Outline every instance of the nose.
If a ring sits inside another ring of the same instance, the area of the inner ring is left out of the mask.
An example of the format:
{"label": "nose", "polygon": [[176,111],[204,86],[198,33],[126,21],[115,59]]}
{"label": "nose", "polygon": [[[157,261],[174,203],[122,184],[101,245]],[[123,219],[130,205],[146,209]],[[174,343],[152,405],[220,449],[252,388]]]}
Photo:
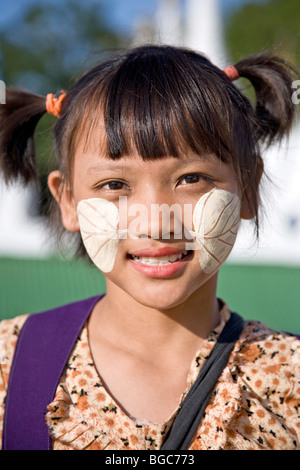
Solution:
{"label": "nose", "polygon": [[162,203],[150,203],[141,221],[140,228],[140,237],[146,237],[156,239],[168,239],[180,235],[181,238],[182,219],[181,214],[181,206],[177,203],[169,204],[164,202]]}
{"label": "nose", "polygon": [[[130,238],[172,239],[170,238],[183,239],[183,227],[182,206],[177,202],[172,199],[160,194],[160,196],[149,198],[144,197],[142,200],[128,201],[123,201],[123,204],[119,204],[120,218],[120,226],[122,218],[122,225],[127,224],[128,233]],[[126,214],[126,222],[124,220],[124,214]]]}

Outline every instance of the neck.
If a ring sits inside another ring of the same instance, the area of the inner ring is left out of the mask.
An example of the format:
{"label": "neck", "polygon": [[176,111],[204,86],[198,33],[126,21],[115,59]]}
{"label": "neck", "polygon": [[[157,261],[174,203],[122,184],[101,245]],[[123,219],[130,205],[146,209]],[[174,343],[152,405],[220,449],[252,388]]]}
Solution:
{"label": "neck", "polygon": [[146,306],[138,302],[128,294],[113,283],[107,282],[107,294],[96,307],[91,318],[90,325],[94,335],[99,331],[99,340],[104,337],[113,343],[141,354],[157,353],[159,356],[162,352],[175,351],[182,355],[183,351],[188,354],[193,350],[197,350],[213,328],[217,326],[220,320],[218,302],[216,298],[216,287],[217,275],[206,283],[205,290],[200,288],[179,305],[163,310]]}

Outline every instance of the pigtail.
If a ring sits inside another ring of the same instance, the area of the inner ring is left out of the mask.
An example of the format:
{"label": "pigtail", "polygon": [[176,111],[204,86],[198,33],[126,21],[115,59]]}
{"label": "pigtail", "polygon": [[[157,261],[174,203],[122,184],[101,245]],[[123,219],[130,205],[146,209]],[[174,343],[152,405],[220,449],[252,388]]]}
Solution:
{"label": "pigtail", "polygon": [[240,61],[235,65],[240,77],[244,77],[250,81],[254,88],[256,93],[256,100],[255,113],[257,121],[257,140],[269,145],[276,141],[281,141],[283,137],[288,136],[292,127],[296,112],[295,106],[292,101],[292,85],[296,72],[292,65],[283,59],[267,52],[263,52],[249,57]]}
{"label": "pigtail", "polygon": [[46,112],[46,101],[45,97],[31,93],[27,91],[19,89],[8,89],[6,93],[6,104],[0,104],[0,169],[3,174],[6,183],[16,181],[20,181],[25,184],[36,179],[35,151],[34,140],[34,131],[40,119]]}

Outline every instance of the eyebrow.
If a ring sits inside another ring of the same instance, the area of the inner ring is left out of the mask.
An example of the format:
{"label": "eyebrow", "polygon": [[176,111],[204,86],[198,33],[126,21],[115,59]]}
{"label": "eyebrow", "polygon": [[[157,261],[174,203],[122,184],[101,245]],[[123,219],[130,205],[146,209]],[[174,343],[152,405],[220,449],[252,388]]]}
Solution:
{"label": "eyebrow", "polygon": [[110,170],[117,171],[122,171],[126,168],[125,165],[108,164],[110,162],[106,163],[105,164],[101,163],[94,165],[90,166],[87,170],[88,173],[97,173],[105,171],[112,171]]}
{"label": "eyebrow", "polygon": [[[121,172],[125,170],[128,171],[134,171],[133,164],[132,166],[133,159],[127,160],[122,159],[122,164],[117,164],[114,160],[107,159],[104,164],[103,162],[91,166],[86,170],[90,174],[97,173],[107,171],[116,171]],[[184,160],[180,158],[173,158],[178,164],[178,168],[193,164],[198,162],[207,163],[211,162],[211,158],[215,158],[211,155],[190,155]]]}

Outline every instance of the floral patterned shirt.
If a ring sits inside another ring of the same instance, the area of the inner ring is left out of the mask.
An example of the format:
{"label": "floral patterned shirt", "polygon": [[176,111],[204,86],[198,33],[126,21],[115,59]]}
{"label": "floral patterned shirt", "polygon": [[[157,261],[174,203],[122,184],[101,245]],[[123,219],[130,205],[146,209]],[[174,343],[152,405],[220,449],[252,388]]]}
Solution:
{"label": "floral patterned shirt", "polygon": [[[232,352],[227,365],[219,378],[212,394],[204,416],[190,445],[189,450],[300,450],[300,343],[294,336],[273,331],[259,322],[246,322],[244,329]],[[49,404],[46,420],[53,443],[54,450],[159,450],[180,406],[215,344],[219,335],[230,316],[230,309],[224,304],[221,313],[221,322],[217,328],[211,332],[192,361],[187,380],[187,385],[176,410],[164,423],[158,424],[137,421],[126,414],[120,405],[111,397],[94,365],[89,347],[87,325],[83,329],[74,347],[59,384],[53,402]],[[27,316],[23,315],[11,320],[5,320],[0,323],[0,429],[2,430],[5,397],[14,350],[18,334]]]}

